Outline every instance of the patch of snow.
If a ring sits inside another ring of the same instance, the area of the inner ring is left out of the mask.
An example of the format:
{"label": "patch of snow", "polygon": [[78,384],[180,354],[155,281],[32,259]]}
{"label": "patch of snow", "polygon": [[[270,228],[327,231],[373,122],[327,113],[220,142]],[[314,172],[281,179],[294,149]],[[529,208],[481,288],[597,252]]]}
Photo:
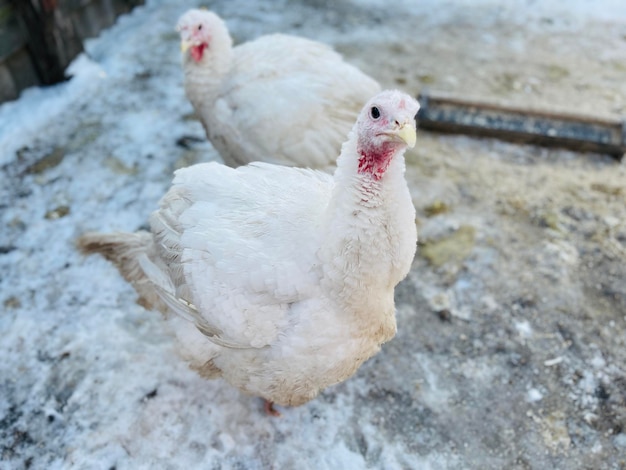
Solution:
{"label": "patch of snow", "polygon": [[527,392],[526,401],[530,403],[534,403],[539,401],[543,399],[544,397],[543,395],[538,389],[534,388],[530,388]]}
{"label": "patch of snow", "polygon": [[3,103],[0,107],[0,165],[6,164],[17,150],[22,147],[46,134],[45,126],[52,120],[56,118],[72,103],[86,99],[90,95],[95,93],[98,88],[107,77],[103,69],[83,53],[78,56],[70,65],[67,70],[67,76],[73,77],[67,82],[45,88],[37,87],[31,87],[22,93],[19,100]]}
{"label": "patch of snow", "polygon": [[527,339],[527,338],[531,338],[533,335],[533,330],[530,324],[531,323],[526,320],[522,320],[524,321],[515,321],[514,325],[520,336],[521,337]]}

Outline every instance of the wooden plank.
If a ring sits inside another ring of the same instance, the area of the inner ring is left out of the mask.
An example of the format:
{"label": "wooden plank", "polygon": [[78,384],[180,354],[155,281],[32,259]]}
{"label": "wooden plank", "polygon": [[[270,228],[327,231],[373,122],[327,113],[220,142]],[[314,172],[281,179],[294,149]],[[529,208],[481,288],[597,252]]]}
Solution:
{"label": "wooden plank", "polygon": [[94,1],[83,7],[81,14],[82,25],[88,27],[83,30],[82,36],[84,38],[97,36],[102,30],[107,28],[113,24],[115,20],[115,15],[110,3],[109,0],[102,0],[98,1]]}
{"label": "wooden plank", "polygon": [[144,3],[144,0],[88,0],[78,4],[78,0],[74,0],[66,14],[70,17],[75,29],[80,37],[84,39],[97,36],[102,30],[108,28],[115,23],[117,17],[132,10],[136,6]]}
{"label": "wooden plank", "polygon": [[6,101],[16,99],[19,95],[19,91],[14,81],[9,69],[7,65],[3,63],[0,63],[0,103]]}
{"label": "wooden plank", "polygon": [[626,122],[620,120],[573,114],[553,112],[460,99],[451,96],[422,93],[418,97],[421,107],[418,117],[419,127],[426,130],[449,133],[458,133],[479,136],[492,137],[519,143],[561,147],[577,151],[588,151],[608,154],[621,159],[626,151]]}
{"label": "wooden plank", "polygon": [[27,44],[34,64],[42,84],[52,84],[65,80],[64,71],[69,62],[76,54],[82,50],[82,42],[73,30],[70,22],[64,21],[62,17],[55,15],[58,0],[10,0],[11,5],[22,21],[24,29],[29,33]]}
{"label": "wooden plank", "polygon": [[128,12],[138,5],[143,4],[145,0],[0,0],[0,87],[0,103],[9,99],[14,99],[23,88],[38,84],[52,84],[65,80],[65,69],[78,53],[83,50],[83,39],[96,36],[103,29],[112,25],[120,14]]}
{"label": "wooden plank", "polygon": [[145,0],[113,0],[113,7],[116,14],[118,16],[122,14],[130,12],[134,7],[145,4]]}
{"label": "wooden plank", "polygon": [[24,46],[26,40],[20,25],[19,20],[7,0],[0,0],[0,62]]}
{"label": "wooden plank", "polygon": [[11,76],[17,93],[28,87],[38,85],[39,81],[38,80],[37,72],[34,67],[29,53],[26,48],[22,48],[5,60],[4,64],[7,68]]}
{"label": "wooden plank", "polygon": [[39,84],[38,75],[32,63],[31,57],[24,46],[7,57],[0,61],[0,103],[10,100],[18,98],[20,92],[25,88]]}

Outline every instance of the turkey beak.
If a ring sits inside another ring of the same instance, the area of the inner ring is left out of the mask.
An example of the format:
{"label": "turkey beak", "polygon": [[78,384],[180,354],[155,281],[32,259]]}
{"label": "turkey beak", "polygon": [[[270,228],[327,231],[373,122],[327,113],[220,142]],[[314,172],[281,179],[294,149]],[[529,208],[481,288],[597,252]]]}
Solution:
{"label": "turkey beak", "polygon": [[396,132],[396,135],[406,143],[409,148],[413,148],[416,143],[416,129],[412,122],[404,122],[399,128]]}
{"label": "turkey beak", "polygon": [[182,54],[183,53],[185,53],[192,45],[191,41],[186,40],[182,39],[181,42],[180,46]]}

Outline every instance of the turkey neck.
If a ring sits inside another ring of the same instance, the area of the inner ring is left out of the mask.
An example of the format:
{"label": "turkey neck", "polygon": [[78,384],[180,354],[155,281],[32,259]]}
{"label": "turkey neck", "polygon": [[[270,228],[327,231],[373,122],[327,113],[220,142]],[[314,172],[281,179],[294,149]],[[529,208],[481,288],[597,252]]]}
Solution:
{"label": "turkey neck", "polygon": [[[335,186],[327,214],[324,232],[325,239],[319,252],[324,266],[322,283],[330,294],[342,307],[341,311],[350,312],[365,325],[390,325],[394,314],[393,294],[395,285],[407,274],[414,254],[416,241],[415,212],[404,176],[405,167],[403,151],[395,153],[383,177],[377,180],[370,174],[359,174],[356,144],[356,133],[352,132],[339,157],[335,174]],[[395,333],[395,319],[392,326]]]}
{"label": "turkey neck", "polygon": [[185,91],[188,98],[198,112],[208,106],[212,108],[213,104],[217,98],[223,80],[230,70],[232,62],[232,49],[230,47],[217,53],[207,47],[200,62],[196,63],[191,57],[187,56],[184,69],[185,73]]}

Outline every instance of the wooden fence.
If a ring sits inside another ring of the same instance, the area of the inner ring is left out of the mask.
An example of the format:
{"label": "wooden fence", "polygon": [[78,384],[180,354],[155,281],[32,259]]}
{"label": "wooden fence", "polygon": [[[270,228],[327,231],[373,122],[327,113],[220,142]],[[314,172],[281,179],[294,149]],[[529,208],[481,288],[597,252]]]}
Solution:
{"label": "wooden fence", "polygon": [[119,15],[128,12],[136,5],[143,4],[145,0],[0,0],[0,103],[17,98],[22,90],[30,86],[53,84],[65,80],[64,71],[73,58],[83,50],[83,39],[95,36],[103,29],[111,26]]}

